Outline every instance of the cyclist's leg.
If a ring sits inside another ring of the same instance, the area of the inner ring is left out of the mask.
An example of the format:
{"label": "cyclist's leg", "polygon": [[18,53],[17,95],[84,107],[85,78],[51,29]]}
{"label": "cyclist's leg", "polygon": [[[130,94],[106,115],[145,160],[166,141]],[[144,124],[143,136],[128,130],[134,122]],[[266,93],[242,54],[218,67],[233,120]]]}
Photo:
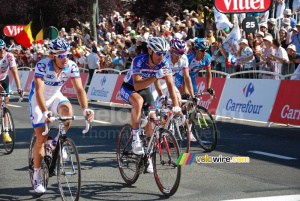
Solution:
{"label": "cyclist's leg", "polygon": [[[70,102],[63,94],[59,92],[59,93],[56,94],[52,104],[49,109],[54,114],[58,114],[64,116],[71,116],[73,115],[73,111],[72,106]],[[65,127],[65,131],[67,132],[71,125],[72,121],[70,120],[69,120],[64,123]]]}
{"label": "cyclist's leg", "polygon": [[[4,138],[6,142],[12,142],[12,140],[8,132],[5,131],[8,131],[9,123],[8,124],[8,119],[7,115],[5,115],[4,120]],[[10,90],[9,85],[9,76],[7,76],[1,83],[1,84],[3,88],[6,93],[9,93]],[[9,97],[5,97],[6,108],[7,106],[8,108],[9,101]]]}

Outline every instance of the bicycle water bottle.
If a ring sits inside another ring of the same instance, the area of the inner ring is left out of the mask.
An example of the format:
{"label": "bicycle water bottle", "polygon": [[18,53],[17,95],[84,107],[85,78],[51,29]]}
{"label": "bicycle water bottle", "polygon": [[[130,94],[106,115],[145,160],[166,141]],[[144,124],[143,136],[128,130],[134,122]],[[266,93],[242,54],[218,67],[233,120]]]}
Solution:
{"label": "bicycle water bottle", "polygon": [[53,139],[53,138],[49,136],[46,142],[46,154],[47,156],[52,157],[52,144],[51,146]]}

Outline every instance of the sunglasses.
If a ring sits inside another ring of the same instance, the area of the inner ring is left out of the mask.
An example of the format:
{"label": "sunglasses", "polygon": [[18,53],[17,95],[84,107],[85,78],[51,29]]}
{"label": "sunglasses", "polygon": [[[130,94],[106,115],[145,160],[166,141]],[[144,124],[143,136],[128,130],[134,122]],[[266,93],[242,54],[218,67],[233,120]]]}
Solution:
{"label": "sunglasses", "polygon": [[57,54],[53,55],[56,56],[61,59],[68,58],[69,58],[70,54]]}
{"label": "sunglasses", "polygon": [[200,51],[204,53],[204,52],[208,52],[208,49],[198,49],[198,51]]}
{"label": "sunglasses", "polygon": [[164,52],[154,52],[159,56],[163,56],[161,55],[165,56],[167,54]]}
{"label": "sunglasses", "polygon": [[185,53],[183,52],[173,51],[173,53],[177,56],[181,56]]}
{"label": "sunglasses", "polygon": [[2,51],[6,49],[4,47],[0,47],[0,51]]}

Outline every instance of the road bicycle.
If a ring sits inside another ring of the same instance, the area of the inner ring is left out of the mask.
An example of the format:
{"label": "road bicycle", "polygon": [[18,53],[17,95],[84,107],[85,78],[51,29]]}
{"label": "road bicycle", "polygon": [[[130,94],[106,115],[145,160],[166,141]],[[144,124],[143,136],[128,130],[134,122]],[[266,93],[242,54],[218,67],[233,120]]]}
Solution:
{"label": "road bicycle", "polygon": [[[42,162],[41,168],[44,186],[45,190],[47,188],[49,177],[57,176],[58,185],[60,193],[62,200],[79,200],[81,187],[81,170],[79,156],[76,146],[72,139],[66,136],[66,134],[64,122],[68,120],[86,120],[86,128],[81,132],[87,133],[89,129],[89,123],[84,116],[60,116],[58,117],[50,117],[50,120],[54,121],[58,121],[58,128],[51,128],[46,124],[45,128],[45,132],[42,133],[42,135],[48,135],[48,131],[53,131],[58,129],[57,138],[57,144],[54,150],[52,150],[52,157],[47,154],[46,149],[46,142],[44,147],[45,153]],[[33,176],[34,170],[33,159],[33,147],[37,138],[35,132],[32,136],[29,149],[28,161],[29,165],[29,172],[30,180],[33,187]]]}
{"label": "road bicycle", "polygon": [[[180,145],[181,149],[187,153],[189,152],[191,139],[190,138],[190,132],[194,135],[197,141],[203,149],[207,152],[211,152],[216,148],[217,142],[217,129],[215,121],[213,117],[209,111],[204,107],[199,104],[201,100],[200,96],[206,95],[210,95],[209,103],[215,97],[207,92],[202,92],[204,93],[195,94],[196,98],[192,98],[188,100],[179,100],[180,103],[183,103],[182,109],[183,111],[183,117],[177,117],[173,115],[167,115],[167,122],[165,128],[170,129]],[[169,109],[163,111],[166,113],[170,113],[170,107],[168,106],[172,103],[171,99],[166,98],[164,107]]]}
{"label": "road bicycle", "polygon": [[[171,132],[161,127],[161,117],[159,109],[149,109],[145,110],[142,110],[142,119],[150,123],[154,126],[152,136],[147,139],[143,128],[143,121],[141,121],[139,126],[141,132],[140,137],[143,142],[145,153],[144,155],[137,155],[133,153],[131,144],[133,135],[132,132],[132,126],[129,124],[124,125],[121,130],[119,135],[117,147],[117,157],[119,169],[122,177],[125,182],[130,185],[134,184],[142,173],[146,173],[148,165],[148,159],[152,160],[154,177],[160,191],[166,196],[172,196],[177,190],[179,186],[181,175],[181,166],[176,164],[180,154],[180,150],[177,142]],[[150,119],[150,114],[156,112],[156,119]]]}
{"label": "road bicycle", "polygon": [[[0,119],[1,124],[1,128],[0,133],[2,135],[4,148],[7,153],[8,154],[12,153],[14,149],[15,145],[15,137],[16,139],[15,133],[15,129],[14,125],[13,118],[9,109],[6,107],[5,98],[9,96],[13,93],[9,93],[3,92],[1,94],[0,92],[1,100],[1,104],[0,115],[1,121]],[[5,134],[10,136],[8,137],[10,137],[12,141],[10,142],[6,142],[5,138]],[[19,101],[17,102],[21,102],[23,98],[19,97]],[[6,126],[5,127],[5,122],[8,125]]]}

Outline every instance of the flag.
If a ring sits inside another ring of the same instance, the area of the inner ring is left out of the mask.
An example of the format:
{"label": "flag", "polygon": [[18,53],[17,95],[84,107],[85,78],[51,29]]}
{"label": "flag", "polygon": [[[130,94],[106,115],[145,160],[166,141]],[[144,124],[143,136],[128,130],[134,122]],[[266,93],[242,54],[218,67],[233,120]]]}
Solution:
{"label": "flag", "polygon": [[229,27],[232,28],[233,26],[233,25],[229,20],[226,15],[219,12],[218,12],[216,8],[214,8],[214,14],[216,26],[218,30],[222,30]]}
{"label": "flag", "polygon": [[36,43],[44,44],[43,43],[43,29],[41,29],[38,34],[37,34],[35,39]]}
{"label": "flag", "polygon": [[228,52],[234,53],[235,51],[239,49],[238,45],[238,41],[241,37],[240,28],[239,30],[239,25],[236,25],[232,30],[227,36],[227,37],[224,41],[222,45],[225,51]]}
{"label": "flag", "polygon": [[17,35],[14,38],[15,41],[19,44],[25,47],[30,48],[32,45],[32,43],[34,40],[32,36],[31,26],[32,22],[31,20],[28,25]]}

